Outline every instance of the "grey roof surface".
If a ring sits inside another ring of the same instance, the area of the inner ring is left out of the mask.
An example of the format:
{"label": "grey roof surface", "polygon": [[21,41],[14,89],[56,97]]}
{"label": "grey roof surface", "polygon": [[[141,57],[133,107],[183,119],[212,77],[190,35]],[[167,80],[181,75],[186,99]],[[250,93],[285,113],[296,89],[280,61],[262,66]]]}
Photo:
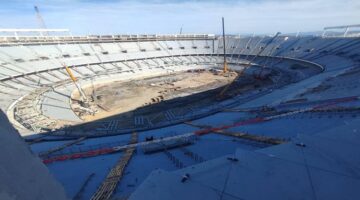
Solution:
{"label": "grey roof surface", "polygon": [[[255,151],[246,151],[238,149],[234,155],[226,156],[176,171],[168,172],[161,170],[154,171],[133,194],[130,198],[131,200],[150,199],[272,199],[357,199],[360,195],[360,154],[356,153],[360,151],[359,141],[360,137],[357,131],[359,120],[354,120],[351,124],[311,136],[300,135],[292,142]],[[182,176],[188,173],[190,177],[186,182],[181,182]],[[229,157],[238,159],[238,161],[230,161]],[[356,132],[350,131],[355,125]]]}

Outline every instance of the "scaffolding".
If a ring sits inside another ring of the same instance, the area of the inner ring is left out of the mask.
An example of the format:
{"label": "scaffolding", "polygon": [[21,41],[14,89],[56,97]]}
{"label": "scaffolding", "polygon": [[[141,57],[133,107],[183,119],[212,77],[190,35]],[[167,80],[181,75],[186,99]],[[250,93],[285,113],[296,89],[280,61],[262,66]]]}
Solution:
{"label": "scaffolding", "polygon": [[[114,168],[112,168],[106,178],[102,183],[95,193],[91,198],[91,200],[103,200],[110,199],[117,186],[123,175],[126,167],[127,166],[135,151],[136,147],[131,147],[127,149],[126,149],[123,155]],[[128,144],[133,144],[137,142],[137,134],[135,131],[131,136],[130,143]]]}

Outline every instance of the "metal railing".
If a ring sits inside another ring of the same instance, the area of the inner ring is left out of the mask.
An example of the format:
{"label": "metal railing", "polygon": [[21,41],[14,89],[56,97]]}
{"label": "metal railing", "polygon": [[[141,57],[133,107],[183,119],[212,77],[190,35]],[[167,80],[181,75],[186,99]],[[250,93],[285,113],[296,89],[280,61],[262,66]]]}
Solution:
{"label": "metal railing", "polygon": [[0,36],[0,45],[5,45],[24,44],[22,45],[31,44],[45,44],[74,43],[87,43],[91,42],[95,43],[104,42],[123,42],[150,41],[173,40],[213,40],[217,37],[213,34],[185,34],[163,35],[159,35],[153,34],[155,35],[99,35],[77,36],[10,36],[4,35],[6,36]]}

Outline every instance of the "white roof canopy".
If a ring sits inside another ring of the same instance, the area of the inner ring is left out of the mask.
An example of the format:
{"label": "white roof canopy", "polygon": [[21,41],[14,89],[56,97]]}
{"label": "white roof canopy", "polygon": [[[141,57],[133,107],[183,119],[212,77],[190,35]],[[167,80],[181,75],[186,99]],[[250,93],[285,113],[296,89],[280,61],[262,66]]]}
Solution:
{"label": "white roof canopy", "polygon": [[0,29],[0,32],[11,32],[9,33],[14,32],[35,32],[33,33],[40,32],[69,32],[69,29]]}

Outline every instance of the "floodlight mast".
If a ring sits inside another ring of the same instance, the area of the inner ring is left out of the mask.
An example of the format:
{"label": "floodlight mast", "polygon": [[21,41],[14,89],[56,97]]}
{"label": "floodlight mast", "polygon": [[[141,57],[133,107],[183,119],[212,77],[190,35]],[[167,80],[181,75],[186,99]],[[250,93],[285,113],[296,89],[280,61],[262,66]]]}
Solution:
{"label": "floodlight mast", "polygon": [[223,67],[223,71],[225,74],[228,70],[227,67],[226,54],[225,35],[224,19],[224,17],[222,17],[222,23],[223,39],[223,52],[224,60]]}

